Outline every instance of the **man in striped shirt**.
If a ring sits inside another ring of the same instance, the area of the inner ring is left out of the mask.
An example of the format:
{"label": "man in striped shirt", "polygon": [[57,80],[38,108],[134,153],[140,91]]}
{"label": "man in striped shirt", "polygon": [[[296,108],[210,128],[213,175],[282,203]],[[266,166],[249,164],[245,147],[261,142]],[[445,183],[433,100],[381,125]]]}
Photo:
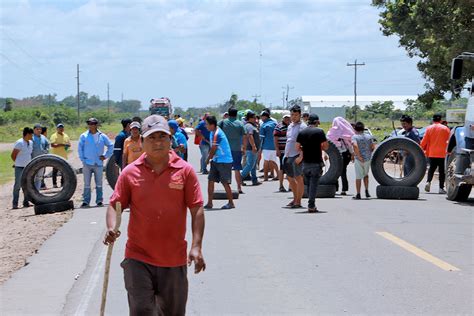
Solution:
{"label": "man in striped shirt", "polygon": [[280,167],[278,173],[279,182],[280,186],[279,191],[281,192],[285,192],[287,191],[283,185],[284,175],[283,160],[285,149],[287,138],[286,134],[288,127],[290,123],[290,115],[283,115],[282,121],[275,127],[274,132],[274,141],[276,150],[276,154],[279,158],[280,162]]}

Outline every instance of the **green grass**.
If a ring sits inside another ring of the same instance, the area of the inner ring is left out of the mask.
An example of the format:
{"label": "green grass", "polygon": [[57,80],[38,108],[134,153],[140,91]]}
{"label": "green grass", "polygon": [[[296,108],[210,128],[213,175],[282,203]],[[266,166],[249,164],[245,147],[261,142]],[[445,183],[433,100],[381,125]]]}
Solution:
{"label": "green grass", "polygon": [[[31,127],[34,125],[30,123],[14,123],[3,126],[0,127],[0,143],[12,143],[16,141],[22,137],[22,132],[24,127]],[[77,140],[81,134],[88,128],[84,125],[84,126],[65,126],[65,133],[73,140]],[[116,123],[108,124],[104,124],[99,127],[101,131],[111,136],[115,135],[123,129],[119,121]],[[54,126],[48,126],[48,139],[56,130]]]}
{"label": "green grass", "polygon": [[14,179],[14,169],[12,168],[13,164],[13,162],[10,157],[11,153],[11,152],[7,151],[4,151],[0,152],[0,184],[3,184],[8,182]]}

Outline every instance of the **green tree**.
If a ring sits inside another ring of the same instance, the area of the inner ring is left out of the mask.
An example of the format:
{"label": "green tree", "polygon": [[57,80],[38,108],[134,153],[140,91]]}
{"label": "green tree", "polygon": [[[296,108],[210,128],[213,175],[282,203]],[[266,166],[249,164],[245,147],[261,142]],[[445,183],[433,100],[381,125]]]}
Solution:
{"label": "green tree", "polygon": [[464,51],[473,51],[474,35],[471,22],[472,0],[464,0],[431,1],[423,0],[373,0],[371,4],[381,9],[380,18],[381,30],[385,36],[398,35],[400,46],[404,47],[410,57],[417,57],[421,59],[418,63],[417,67],[428,81],[426,92],[419,96],[419,100],[428,107],[432,106],[434,101],[442,98],[444,92],[451,91],[457,98],[460,92],[458,88],[471,78],[474,73],[474,62],[466,66],[461,80],[453,82],[449,79],[451,60]]}

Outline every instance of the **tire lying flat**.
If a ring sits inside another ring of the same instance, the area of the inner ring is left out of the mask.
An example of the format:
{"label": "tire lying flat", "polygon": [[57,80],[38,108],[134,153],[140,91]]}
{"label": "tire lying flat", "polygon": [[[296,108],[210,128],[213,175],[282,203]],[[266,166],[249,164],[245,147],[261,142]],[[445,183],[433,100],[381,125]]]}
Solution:
{"label": "tire lying flat", "polygon": [[47,204],[43,204],[35,205],[34,207],[34,211],[36,215],[48,214],[53,213],[60,212],[68,210],[73,210],[74,208],[74,204],[72,200],[68,201],[64,201],[53,203]]}
{"label": "tire lying flat", "polygon": [[[372,174],[378,183],[383,186],[398,186],[415,187],[422,181],[425,175],[427,164],[424,152],[418,144],[412,140],[406,137],[401,136],[399,137],[392,137],[382,142],[375,150],[372,157],[371,164]],[[389,153],[401,149],[402,149],[413,157],[415,168],[407,175],[401,178],[393,178],[385,172],[384,163],[385,158]]]}
{"label": "tire lying flat", "polygon": [[[50,154],[47,154],[36,157],[30,161],[23,171],[21,182],[22,188],[29,198],[35,205],[42,204],[48,204],[60,202],[69,201],[75,192],[77,184],[77,179],[75,170],[66,160],[59,156]],[[46,167],[52,167],[58,170],[64,179],[64,183],[61,191],[54,195],[44,195],[39,191],[36,188],[34,184],[34,176],[39,170]]]}
{"label": "tire lying flat", "polygon": [[376,194],[377,198],[382,199],[405,200],[417,200],[419,197],[419,187],[397,186],[386,186],[378,185],[376,188]]}
{"label": "tire lying flat", "polygon": [[[215,190],[213,195],[213,199],[216,200],[227,200],[227,196],[225,190]],[[232,190],[232,198],[234,199],[238,199],[239,197],[239,192],[235,190]]]}

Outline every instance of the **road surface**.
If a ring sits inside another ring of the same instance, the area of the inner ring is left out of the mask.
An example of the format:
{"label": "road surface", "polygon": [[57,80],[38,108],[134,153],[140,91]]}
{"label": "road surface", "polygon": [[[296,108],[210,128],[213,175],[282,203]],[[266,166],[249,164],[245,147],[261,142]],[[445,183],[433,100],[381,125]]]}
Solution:
{"label": "road surface", "polygon": [[[473,244],[473,225],[474,199],[467,203],[454,203],[437,194],[422,194],[419,201],[392,201],[376,199],[353,201],[350,196],[316,201],[321,213],[309,214],[304,211],[281,208],[289,202],[290,193],[277,193],[278,182],[270,182],[258,187],[243,187],[246,193],[236,200],[237,209],[207,211],[205,236],[203,249],[208,268],[204,273],[195,275],[190,268],[188,275],[190,287],[187,311],[189,315],[218,315],[231,314],[264,315],[287,314],[295,315],[320,314],[344,315],[355,314],[441,314],[473,314]],[[0,288],[0,315],[95,315],[99,312],[106,247],[100,244],[104,233],[105,208],[77,209],[73,218],[42,246],[39,253],[30,258],[28,265],[19,271]],[[123,258],[126,237],[124,233],[114,248],[106,313],[110,315],[128,315],[128,307],[120,262]],[[191,144],[191,162],[198,167],[198,149]],[[203,192],[207,189],[205,176],[199,175]],[[127,225],[129,213],[124,213],[122,227]],[[353,165],[349,166],[349,178],[353,179]],[[221,207],[226,201],[215,201],[215,207]],[[372,178],[371,191],[375,196],[375,184]]]}

